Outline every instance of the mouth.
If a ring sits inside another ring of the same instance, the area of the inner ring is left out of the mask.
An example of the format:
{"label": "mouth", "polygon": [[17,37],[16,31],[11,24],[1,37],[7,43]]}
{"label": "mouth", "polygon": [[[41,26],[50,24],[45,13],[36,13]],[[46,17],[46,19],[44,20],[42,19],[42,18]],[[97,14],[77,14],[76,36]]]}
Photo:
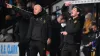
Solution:
{"label": "mouth", "polygon": [[36,14],[36,12],[33,13]]}

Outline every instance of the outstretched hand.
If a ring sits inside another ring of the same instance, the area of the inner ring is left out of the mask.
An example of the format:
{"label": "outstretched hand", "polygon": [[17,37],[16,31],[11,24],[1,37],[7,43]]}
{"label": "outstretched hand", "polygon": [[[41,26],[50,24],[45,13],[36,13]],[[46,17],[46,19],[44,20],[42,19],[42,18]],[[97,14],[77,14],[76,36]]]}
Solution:
{"label": "outstretched hand", "polygon": [[6,2],[7,8],[12,8],[12,5],[7,3]]}
{"label": "outstretched hand", "polygon": [[70,6],[71,4],[71,2],[65,2],[65,6]]}

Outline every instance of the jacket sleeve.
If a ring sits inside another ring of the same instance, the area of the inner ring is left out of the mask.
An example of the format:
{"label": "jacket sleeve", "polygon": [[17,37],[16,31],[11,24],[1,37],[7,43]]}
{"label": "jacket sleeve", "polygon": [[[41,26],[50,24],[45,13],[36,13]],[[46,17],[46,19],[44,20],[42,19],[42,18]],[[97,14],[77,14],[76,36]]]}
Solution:
{"label": "jacket sleeve", "polygon": [[72,34],[77,33],[80,29],[80,23],[79,22],[75,23],[73,21],[68,29],[66,29],[66,30],[68,34]]}
{"label": "jacket sleeve", "polygon": [[18,8],[15,6],[13,6],[12,9],[17,12],[21,14],[21,16],[25,18],[26,19],[30,19],[32,16],[32,12],[27,11],[23,9]]}
{"label": "jacket sleeve", "polygon": [[15,37],[15,41],[18,41],[18,43],[20,38],[19,33],[19,26],[17,22],[14,33]]}
{"label": "jacket sleeve", "polygon": [[30,40],[30,38],[32,35],[32,34],[33,22],[34,19],[32,18],[31,17],[30,21],[28,30],[27,39]]}

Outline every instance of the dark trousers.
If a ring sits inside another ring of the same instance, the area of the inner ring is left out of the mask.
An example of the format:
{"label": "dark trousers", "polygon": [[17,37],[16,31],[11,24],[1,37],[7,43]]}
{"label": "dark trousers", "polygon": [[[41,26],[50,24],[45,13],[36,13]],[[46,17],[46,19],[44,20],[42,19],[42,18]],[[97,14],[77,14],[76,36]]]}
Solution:
{"label": "dark trousers", "polygon": [[26,52],[27,54],[27,56],[30,56],[29,46],[28,43],[19,43],[19,50],[20,56],[25,56]]}
{"label": "dark trousers", "polygon": [[61,54],[59,46],[51,46],[50,51],[50,56],[60,56],[61,55],[60,52]]}
{"label": "dark trousers", "polygon": [[96,49],[96,56],[100,56],[100,46],[97,46]]}
{"label": "dark trousers", "polygon": [[91,47],[84,47],[83,50],[82,50],[85,56],[91,56]]}
{"label": "dark trousers", "polygon": [[46,56],[45,45],[43,42],[39,41],[31,41],[30,44],[30,56],[37,56],[37,55],[39,51],[40,56]]}
{"label": "dark trousers", "polygon": [[76,45],[73,45],[65,44],[65,42],[61,52],[61,56],[76,56]]}
{"label": "dark trousers", "polygon": [[76,55],[79,56],[80,56],[80,44],[76,44],[76,49],[77,51]]}
{"label": "dark trousers", "polygon": [[100,45],[97,45],[96,50],[96,56],[100,56]]}
{"label": "dark trousers", "polygon": [[100,37],[99,37],[96,44],[97,44],[96,47],[96,56],[100,56]]}

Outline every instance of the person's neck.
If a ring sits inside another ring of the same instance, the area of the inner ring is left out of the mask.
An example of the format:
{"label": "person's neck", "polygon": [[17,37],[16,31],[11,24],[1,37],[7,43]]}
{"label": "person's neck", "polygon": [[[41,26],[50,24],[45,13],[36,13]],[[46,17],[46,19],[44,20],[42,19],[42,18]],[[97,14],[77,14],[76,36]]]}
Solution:
{"label": "person's neck", "polygon": [[74,16],[73,19],[79,18],[78,17],[78,16]]}

